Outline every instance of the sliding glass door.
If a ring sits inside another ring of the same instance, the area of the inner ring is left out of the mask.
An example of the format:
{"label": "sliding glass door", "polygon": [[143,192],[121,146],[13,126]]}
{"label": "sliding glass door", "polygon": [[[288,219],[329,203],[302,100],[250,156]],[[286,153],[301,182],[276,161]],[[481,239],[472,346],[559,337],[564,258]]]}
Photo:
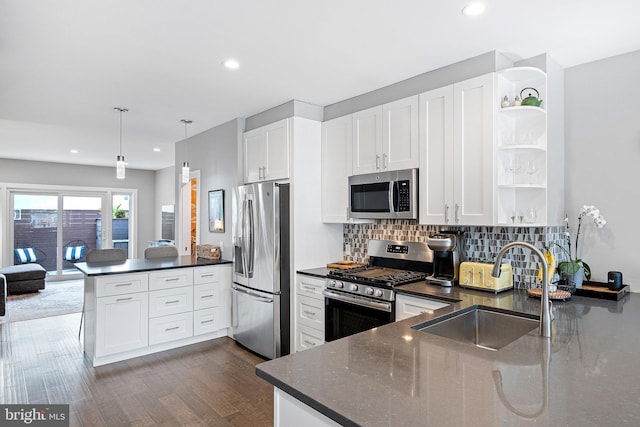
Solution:
{"label": "sliding glass door", "polygon": [[73,191],[52,191],[42,192],[23,190],[11,190],[9,193],[13,219],[10,235],[14,256],[14,264],[34,262],[43,266],[47,271],[50,279],[69,279],[80,275],[73,263],[84,261],[87,253],[93,249],[117,247],[125,249],[128,254],[133,252],[133,243],[130,238],[132,227],[130,222],[133,212],[132,193]]}

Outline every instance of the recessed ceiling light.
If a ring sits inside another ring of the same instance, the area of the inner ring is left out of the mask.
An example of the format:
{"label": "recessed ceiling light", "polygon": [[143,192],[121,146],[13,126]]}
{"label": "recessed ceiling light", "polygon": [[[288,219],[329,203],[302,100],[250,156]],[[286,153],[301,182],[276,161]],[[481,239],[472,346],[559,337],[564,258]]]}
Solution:
{"label": "recessed ceiling light", "polygon": [[72,149],[71,148],[70,153],[74,154],[78,154],[80,152],[76,149]]}
{"label": "recessed ceiling light", "polygon": [[235,69],[239,68],[239,64],[237,60],[233,59],[228,59],[224,61],[223,64],[227,69]]}
{"label": "recessed ceiling light", "polygon": [[161,150],[160,148],[156,147],[152,149],[154,150],[152,151],[156,152],[160,152]]}
{"label": "recessed ceiling light", "polygon": [[465,6],[462,10],[462,14],[466,16],[477,16],[482,14],[485,12],[486,8],[485,4],[480,2],[472,2]]}

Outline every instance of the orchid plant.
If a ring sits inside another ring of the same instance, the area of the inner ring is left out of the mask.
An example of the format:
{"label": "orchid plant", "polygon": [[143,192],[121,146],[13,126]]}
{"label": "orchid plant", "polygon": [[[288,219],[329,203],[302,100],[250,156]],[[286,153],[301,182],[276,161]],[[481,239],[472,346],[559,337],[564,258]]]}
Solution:
{"label": "orchid plant", "polygon": [[565,252],[568,256],[569,260],[560,262],[558,265],[558,272],[570,275],[575,274],[581,267],[584,268],[585,278],[590,281],[591,276],[591,270],[589,265],[578,257],[578,246],[583,219],[586,217],[590,217],[598,229],[603,228],[607,222],[596,207],[592,205],[585,205],[579,210],[577,230],[575,241],[575,245],[574,249],[575,259],[572,253],[571,238],[569,220],[568,216],[566,214],[564,221],[566,225],[566,232],[564,233],[567,239],[568,251],[559,245]]}

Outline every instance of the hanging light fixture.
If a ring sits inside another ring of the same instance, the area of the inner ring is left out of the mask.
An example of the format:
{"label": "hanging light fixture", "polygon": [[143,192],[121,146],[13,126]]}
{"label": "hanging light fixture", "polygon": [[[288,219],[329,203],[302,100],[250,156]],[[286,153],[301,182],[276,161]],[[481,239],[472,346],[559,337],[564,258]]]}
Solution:
{"label": "hanging light fixture", "polygon": [[[188,161],[184,161],[182,167],[182,183],[186,184],[187,183],[189,182],[190,168],[189,170],[189,163]],[[180,120],[183,124],[184,122],[185,132],[185,141],[187,137],[187,126],[192,123],[192,121],[187,119],[182,119]],[[185,146],[188,150],[188,143],[185,143]]]}
{"label": "hanging light fixture", "polygon": [[125,158],[122,152],[122,113],[128,112],[128,109],[120,107],[114,107],[114,111],[119,112],[119,153],[117,157],[116,168],[116,179],[125,179]]}

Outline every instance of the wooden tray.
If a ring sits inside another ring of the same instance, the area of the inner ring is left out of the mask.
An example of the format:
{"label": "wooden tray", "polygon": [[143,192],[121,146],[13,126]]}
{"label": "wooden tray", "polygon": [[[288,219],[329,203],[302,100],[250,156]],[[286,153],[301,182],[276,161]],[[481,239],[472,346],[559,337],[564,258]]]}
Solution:
{"label": "wooden tray", "polygon": [[574,295],[589,297],[605,299],[617,301],[624,297],[624,296],[630,292],[630,285],[624,285],[621,289],[616,291],[608,289],[608,283],[592,282],[584,282],[581,288],[577,288]]}
{"label": "wooden tray", "polygon": [[366,265],[364,264],[355,263],[353,262],[349,263],[342,261],[338,261],[340,262],[336,262],[327,264],[327,268],[332,269],[351,269],[363,267]]}

